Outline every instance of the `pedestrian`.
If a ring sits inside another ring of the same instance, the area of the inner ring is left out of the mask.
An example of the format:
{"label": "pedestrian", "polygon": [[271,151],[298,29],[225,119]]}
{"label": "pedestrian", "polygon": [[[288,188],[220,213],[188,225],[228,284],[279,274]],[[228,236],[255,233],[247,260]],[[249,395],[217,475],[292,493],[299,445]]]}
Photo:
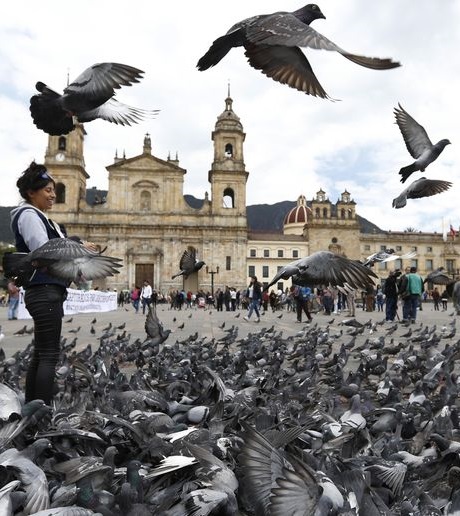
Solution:
{"label": "pedestrian", "polygon": [[442,310],[442,311],[446,311],[448,307],[447,305],[449,296],[447,290],[444,290],[441,296]]}
{"label": "pedestrian", "polygon": [[7,284],[8,298],[8,320],[17,320],[18,305],[19,307],[20,290],[15,284],[13,280],[9,280]]}
{"label": "pedestrian", "polygon": [[[26,376],[25,389],[25,403],[39,398],[50,406],[55,390],[55,369],[59,359],[63,311],[63,303],[67,296],[68,283],[47,274],[46,270],[36,270],[31,280],[23,286],[25,290],[24,300],[26,308],[34,320],[34,346]],[[44,165],[32,162],[15,183],[24,202],[11,211],[11,226],[15,241],[17,251],[28,253],[40,247],[51,239],[67,237],[65,229],[49,219],[45,212],[51,209],[56,199],[55,182]],[[83,242],[77,238],[72,237],[88,249],[97,252],[96,246],[89,242]]]}
{"label": "pedestrian", "polygon": [[297,322],[302,323],[302,312],[304,312],[307,317],[308,322],[312,322],[312,318],[310,312],[310,300],[312,292],[310,287],[304,286],[297,286],[296,284],[294,292],[294,298],[296,302],[296,308]]}
{"label": "pedestrian", "polygon": [[145,314],[146,306],[148,311],[149,310],[152,300],[152,288],[148,280],[146,278],[143,283],[143,287],[142,287],[140,295],[140,299],[142,304],[142,312],[144,316]]}
{"label": "pedestrian", "polygon": [[397,314],[398,290],[397,284],[399,276],[401,276],[402,272],[398,269],[389,274],[389,275],[385,282],[383,291],[385,295],[385,320],[388,322],[393,322]]}
{"label": "pedestrian", "polygon": [[133,306],[135,310],[135,313],[138,314],[139,310],[140,295],[141,289],[137,284],[132,290],[130,295]]}
{"label": "pedestrian", "polygon": [[252,276],[250,279],[250,283],[247,290],[247,296],[249,300],[248,314],[244,318],[245,321],[249,321],[253,312],[255,312],[257,318],[256,318],[255,322],[260,322],[260,316],[259,307],[261,302],[262,296],[262,286],[258,281],[256,276]]}
{"label": "pedestrian", "polygon": [[376,293],[376,297],[377,311],[382,311],[383,313],[383,307],[385,303],[385,296],[381,286],[382,285],[378,285],[377,288]]}
{"label": "pedestrian", "polygon": [[431,295],[432,295],[432,297],[434,305],[434,309],[435,311],[439,311],[439,304],[441,297],[441,296],[437,287],[435,287]]}
{"label": "pedestrian", "polygon": [[365,298],[366,312],[373,312],[374,310],[375,296],[375,290],[373,285],[369,285],[366,289]]}
{"label": "pedestrian", "polygon": [[403,318],[401,322],[408,322],[415,323],[417,311],[422,293],[424,289],[423,280],[419,274],[417,274],[417,270],[415,266],[410,268],[409,274],[406,274],[404,280],[401,284],[401,293],[404,301],[403,306]]}

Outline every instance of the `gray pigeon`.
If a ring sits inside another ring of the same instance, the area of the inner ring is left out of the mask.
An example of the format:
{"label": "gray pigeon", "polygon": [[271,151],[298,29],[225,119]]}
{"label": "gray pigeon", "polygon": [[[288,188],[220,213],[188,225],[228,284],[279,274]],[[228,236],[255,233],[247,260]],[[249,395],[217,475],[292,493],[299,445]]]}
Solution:
{"label": "gray pigeon", "polygon": [[6,253],[3,262],[5,276],[11,278],[20,277],[29,281],[37,269],[46,269],[47,274],[66,281],[73,281],[78,282],[110,276],[119,273],[118,269],[122,266],[121,259],[103,255],[85,248],[80,242],[67,238],[55,238],[48,241],[40,247],[29,253]]}
{"label": "gray pigeon", "polygon": [[193,250],[185,250],[181,257],[179,265],[180,272],[179,272],[172,276],[172,280],[181,275],[186,279],[191,274],[198,271],[205,265],[205,261],[198,261],[196,257],[196,252]]}
{"label": "gray pigeon", "polygon": [[[435,161],[447,145],[451,143],[448,139],[443,139],[433,145],[428,136],[424,128],[417,122],[402,108],[400,103],[398,108],[394,109],[397,124],[403,136],[407,149],[411,155],[416,161],[410,165],[400,169],[399,173],[401,176],[401,182],[404,183],[411,174],[416,171],[424,172],[427,166],[431,163]],[[435,192],[427,195],[433,195],[440,192]]]}
{"label": "gray pigeon", "polygon": [[269,284],[263,289],[266,290],[281,279],[285,279],[292,278],[292,282],[297,285],[301,285],[312,286],[325,284],[345,288],[350,287],[354,289],[364,289],[368,286],[373,284],[373,278],[378,278],[370,268],[365,266],[361,263],[328,251],[318,251],[307,257],[292,262],[281,268]]}
{"label": "gray pigeon", "polygon": [[150,345],[160,344],[166,340],[171,332],[171,330],[165,330],[157,315],[155,310],[150,307],[146,318],[145,325],[145,330],[148,336],[152,341]]}
{"label": "gray pigeon", "polygon": [[310,23],[316,19],[325,18],[319,7],[315,4],[309,4],[293,12],[280,12],[264,15],[258,15],[245,19],[231,27],[225,35],[215,40],[208,51],[200,58],[197,64],[197,68],[202,71],[216,65],[234,47],[243,46],[250,65],[276,81],[311,95],[323,98],[329,98],[317,79],[309,62],[299,47],[306,47],[338,52],[351,61],[365,67],[375,69],[391,69],[401,65],[389,59],[371,58],[349,53],[310,27]]}
{"label": "gray pigeon", "polygon": [[403,208],[407,203],[407,199],[415,199],[432,196],[443,192],[447,190],[452,186],[452,182],[441,180],[432,180],[422,177],[412,183],[397,197],[393,199],[392,206],[395,208]]}
{"label": "gray pigeon", "polygon": [[148,111],[131,107],[121,103],[114,99],[115,89],[131,85],[138,82],[144,72],[136,68],[121,63],[96,63],[87,69],[65,88],[63,96],[54,91],[42,82],[36,82],[36,89],[40,92],[30,98],[30,110],[34,123],[38,128],[51,135],[68,134],[75,126],[75,118],[79,123],[87,122],[100,118],[116,124],[129,125],[140,121],[147,117],[157,114],[158,110]]}

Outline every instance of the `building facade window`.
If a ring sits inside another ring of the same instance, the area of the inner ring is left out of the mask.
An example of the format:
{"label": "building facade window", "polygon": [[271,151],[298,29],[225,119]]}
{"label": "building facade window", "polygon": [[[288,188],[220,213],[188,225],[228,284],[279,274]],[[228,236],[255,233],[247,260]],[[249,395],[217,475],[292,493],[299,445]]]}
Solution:
{"label": "building facade window", "polygon": [[280,249],[278,249],[277,254],[278,258],[283,258],[284,256],[284,250]]}
{"label": "building facade window", "polygon": [[256,249],[250,249],[249,256],[252,257],[256,257]]}
{"label": "building facade window", "polygon": [[224,209],[225,208],[234,208],[235,206],[235,194],[233,189],[231,188],[226,188],[223,193],[223,200],[222,200]]}
{"label": "building facade window", "polygon": [[251,265],[249,265],[248,268],[248,277],[251,277],[256,275],[255,272],[255,266]]}
{"label": "building facade window", "polygon": [[433,251],[433,250],[432,246],[427,246],[426,251],[428,253],[432,253]]}
{"label": "building facade window", "polygon": [[433,260],[431,259],[426,259],[425,264],[425,270],[428,271],[432,271],[433,269]]}
{"label": "building facade window", "polygon": [[59,182],[56,185],[56,191],[55,189],[56,197],[56,201],[54,201],[58,204],[62,204],[66,202],[66,188],[64,184]]}
{"label": "building facade window", "polygon": [[446,259],[446,268],[448,272],[448,273],[452,274],[455,273],[456,267],[456,263],[455,259]]}
{"label": "building facade window", "polygon": [[264,258],[268,258],[270,256],[270,252],[269,249],[264,249],[263,254]]}
{"label": "building facade window", "polygon": [[369,252],[371,250],[371,246],[369,244],[365,244],[367,245],[364,245],[364,251]]}
{"label": "building facade window", "polygon": [[262,277],[264,278],[268,278],[269,276],[269,266],[265,266],[265,264],[262,268]]}
{"label": "building facade window", "polygon": [[411,259],[411,262],[410,267],[413,267],[418,268],[418,260],[416,259]]}
{"label": "building facade window", "polygon": [[299,256],[299,251],[295,249],[292,252],[292,257],[294,258],[298,258]]}
{"label": "building facade window", "polygon": [[66,149],[66,137],[62,136],[60,136],[58,142],[58,150],[63,151],[67,150]]}
{"label": "building facade window", "polygon": [[231,256],[226,256],[226,269],[227,271],[231,270]]}
{"label": "building facade window", "polygon": [[395,246],[397,247],[395,248],[397,252],[401,252],[402,250],[402,246],[398,245],[399,246]]}

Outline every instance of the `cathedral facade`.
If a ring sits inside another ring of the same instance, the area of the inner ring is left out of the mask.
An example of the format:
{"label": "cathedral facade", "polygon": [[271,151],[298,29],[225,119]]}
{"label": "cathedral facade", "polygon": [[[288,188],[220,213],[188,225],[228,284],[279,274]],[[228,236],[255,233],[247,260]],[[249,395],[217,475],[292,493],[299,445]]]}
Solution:
{"label": "cathedral facade", "polygon": [[[94,284],[102,288],[129,289],[147,279],[158,290],[164,293],[177,289],[210,291],[228,285],[238,289],[247,286],[248,276],[256,275],[261,282],[268,283],[282,265],[320,250],[329,250],[354,259],[362,259],[384,248],[393,248],[398,255],[415,250],[418,256],[405,262],[400,260],[376,268],[376,272],[384,279],[393,268],[416,265],[422,275],[442,265],[455,275],[459,264],[455,238],[444,241],[442,234],[407,232],[363,232],[356,211],[356,204],[346,190],[334,204],[321,189],[310,201],[300,194],[296,206],[285,215],[283,232],[269,233],[251,231],[248,227],[246,212],[246,185],[249,174],[245,168],[243,147],[245,135],[241,121],[233,110],[233,100],[227,96],[224,110],[217,118],[212,135],[214,154],[208,176],[211,194],[206,196],[200,207],[191,207],[184,198],[183,185],[186,172],[177,159],[161,159],[153,155],[149,135],[145,136],[141,155],[116,158],[108,167],[108,190],[105,198],[87,200],[87,175],[84,159],[84,127],[80,125],[66,136],[49,136],[44,162],[56,181],[56,203],[53,209],[53,219],[65,225],[67,233],[95,243],[109,255],[122,258],[124,265],[119,275]],[[207,265],[186,279],[172,277],[179,269],[180,258],[185,249],[193,250]],[[283,289],[291,283],[281,282],[276,286]]]}

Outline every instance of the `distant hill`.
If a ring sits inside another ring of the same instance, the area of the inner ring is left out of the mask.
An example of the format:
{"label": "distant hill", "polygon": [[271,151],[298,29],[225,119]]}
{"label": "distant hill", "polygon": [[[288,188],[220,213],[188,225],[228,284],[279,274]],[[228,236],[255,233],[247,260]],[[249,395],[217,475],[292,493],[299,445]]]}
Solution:
{"label": "distant hill", "polygon": [[[247,216],[249,229],[253,231],[266,231],[273,232],[282,231],[284,218],[287,212],[296,205],[296,201],[282,201],[271,205],[267,204],[260,204],[247,206]],[[14,207],[4,207],[0,206],[0,242],[13,243],[14,239],[10,227],[10,212]],[[383,233],[384,231],[374,224],[366,219],[357,215],[362,233]],[[187,203],[193,208],[198,209],[203,205],[204,200],[196,198],[190,195],[185,195],[184,197]],[[91,203],[90,197],[98,194],[102,199],[106,191],[90,189],[87,196],[87,200]]]}

